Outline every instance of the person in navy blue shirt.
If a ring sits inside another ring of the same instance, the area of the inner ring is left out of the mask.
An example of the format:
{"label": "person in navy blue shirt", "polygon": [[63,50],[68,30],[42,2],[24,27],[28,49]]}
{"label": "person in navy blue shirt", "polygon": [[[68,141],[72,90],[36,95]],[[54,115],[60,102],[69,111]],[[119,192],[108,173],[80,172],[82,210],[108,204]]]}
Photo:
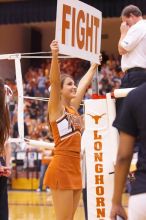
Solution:
{"label": "person in navy blue shirt", "polygon": [[142,84],[142,85],[131,91],[125,99],[118,122],[116,126],[120,133],[119,147],[117,155],[115,170],[115,177],[114,190],[112,202],[112,207],[110,216],[112,220],[115,220],[117,215],[121,216],[126,220],[127,216],[125,211],[122,205],[122,195],[126,180],[127,176],[129,172],[130,165],[134,151],[134,146],[137,139],[139,140],[138,159],[136,166],[137,168],[135,172],[135,177],[131,185],[131,193],[129,201],[128,210],[128,220],[145,220],[146,218],[145,204],[146,198],[146,101],[145,103],[146,97],[146,83]]}

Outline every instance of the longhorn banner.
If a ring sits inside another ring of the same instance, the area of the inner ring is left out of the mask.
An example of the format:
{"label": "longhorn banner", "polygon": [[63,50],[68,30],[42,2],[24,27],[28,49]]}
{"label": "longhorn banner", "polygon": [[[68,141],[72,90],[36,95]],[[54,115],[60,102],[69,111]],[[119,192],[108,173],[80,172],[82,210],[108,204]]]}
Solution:
{"label": "longhorn banner", "polygon": [[81,143],[85,145],[86,157],[87,179],[87,192],[88,214],[88,220],[105,220],[109,219],[109,214],[111,206],[111,200],[113,191],[114,171],[114,163],[117,151],[118,142],[118,138],[117,130],[112,127],[112,122],[115,116],[115,104],[114,100],[109,97],[107,99],[91,100],[85,100],[85,131],[83,135],[83,139]]}

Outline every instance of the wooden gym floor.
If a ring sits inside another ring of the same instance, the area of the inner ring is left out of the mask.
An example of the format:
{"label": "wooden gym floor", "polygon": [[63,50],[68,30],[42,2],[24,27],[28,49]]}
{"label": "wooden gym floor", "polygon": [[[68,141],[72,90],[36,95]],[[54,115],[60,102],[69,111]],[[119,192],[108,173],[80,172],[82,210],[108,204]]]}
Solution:
{"label": "wooden gym floor", "polygon": [[[53,209],[51,194],[46,192],[25,191],[24,191],[10,191],[8,192],[9,200],[9,220],[55,220],[55,218],[54,207]],[[81,199],[77,210],[75,216],[74,220],[84,220],[84,211],[82,199]],[[124,193],[123,198],[124,206],[127,208],[128,195]]]}
{"label": "wooden gym floor", "polygon": [[[10,191],[8,192],[9,202],[9,220],[55,220],[55,215],[52,201],[51,194],[46,192],[25,191]],[[79,205],[79,206],[76,212],[74,220],[84,220],[84,212],[82,200],[81,198]]]}
{"label": "wooden gym floor", "polygon": [[[55,220],[55,215],[53,206],[52,201],[51,194],[46,192],[25,191],[24,191],[10,191],[8,192],[9,200],[9,220]],[[75,216],[74,220],[84,220],[84,211],[82,199],[81,199],[77,210]],[[124,206],[127,208],[128,195],[124,193],[123,198]]]}

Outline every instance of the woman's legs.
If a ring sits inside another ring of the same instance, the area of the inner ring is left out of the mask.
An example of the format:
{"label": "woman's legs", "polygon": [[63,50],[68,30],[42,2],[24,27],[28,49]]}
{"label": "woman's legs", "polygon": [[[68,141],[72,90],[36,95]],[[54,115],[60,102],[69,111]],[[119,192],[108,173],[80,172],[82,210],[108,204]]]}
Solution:
{"label": "woman's legs", "polygon": [[73,217],[75,212],[80,198],[81,190],[62,190],[56,189],[58,190],[52,190],[52,194],[53,200],[56,216],[56,220],[73,220]]}
{"label": "woman's legs", "polygon": [[56,220],[72,220],[73,206],[73,190],[62,190],[56,189],[58,190],[52,190],[52,194],[53,200],[56,216]]}
{"label": "woman's legs", "polygon": [[73,193],[73,214],[72,219],[73,219],[75,212],[78,206],[81,194],[82,190],[74,190]]}

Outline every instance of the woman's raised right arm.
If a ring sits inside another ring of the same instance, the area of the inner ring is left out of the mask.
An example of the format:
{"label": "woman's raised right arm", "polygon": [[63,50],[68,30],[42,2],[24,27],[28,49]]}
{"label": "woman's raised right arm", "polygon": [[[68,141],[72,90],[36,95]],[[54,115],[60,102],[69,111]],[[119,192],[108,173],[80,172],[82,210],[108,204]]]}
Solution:
{"label": "woman's raised right arm", "polygon": [[54,40],[53,40],[50,46],[51,48],[52,54],[52,58],[50,72],[50,82],[51,86],[50,95],[50,99],[48,104],[49,118],[50,122],[52,121],[56,121],[56,119],[60,117],[60,113],[62,109],[61,105],[60,94],[61,87],[60,82],[60,70],[58,60],[58,55],[59,51],[58,42]]}

